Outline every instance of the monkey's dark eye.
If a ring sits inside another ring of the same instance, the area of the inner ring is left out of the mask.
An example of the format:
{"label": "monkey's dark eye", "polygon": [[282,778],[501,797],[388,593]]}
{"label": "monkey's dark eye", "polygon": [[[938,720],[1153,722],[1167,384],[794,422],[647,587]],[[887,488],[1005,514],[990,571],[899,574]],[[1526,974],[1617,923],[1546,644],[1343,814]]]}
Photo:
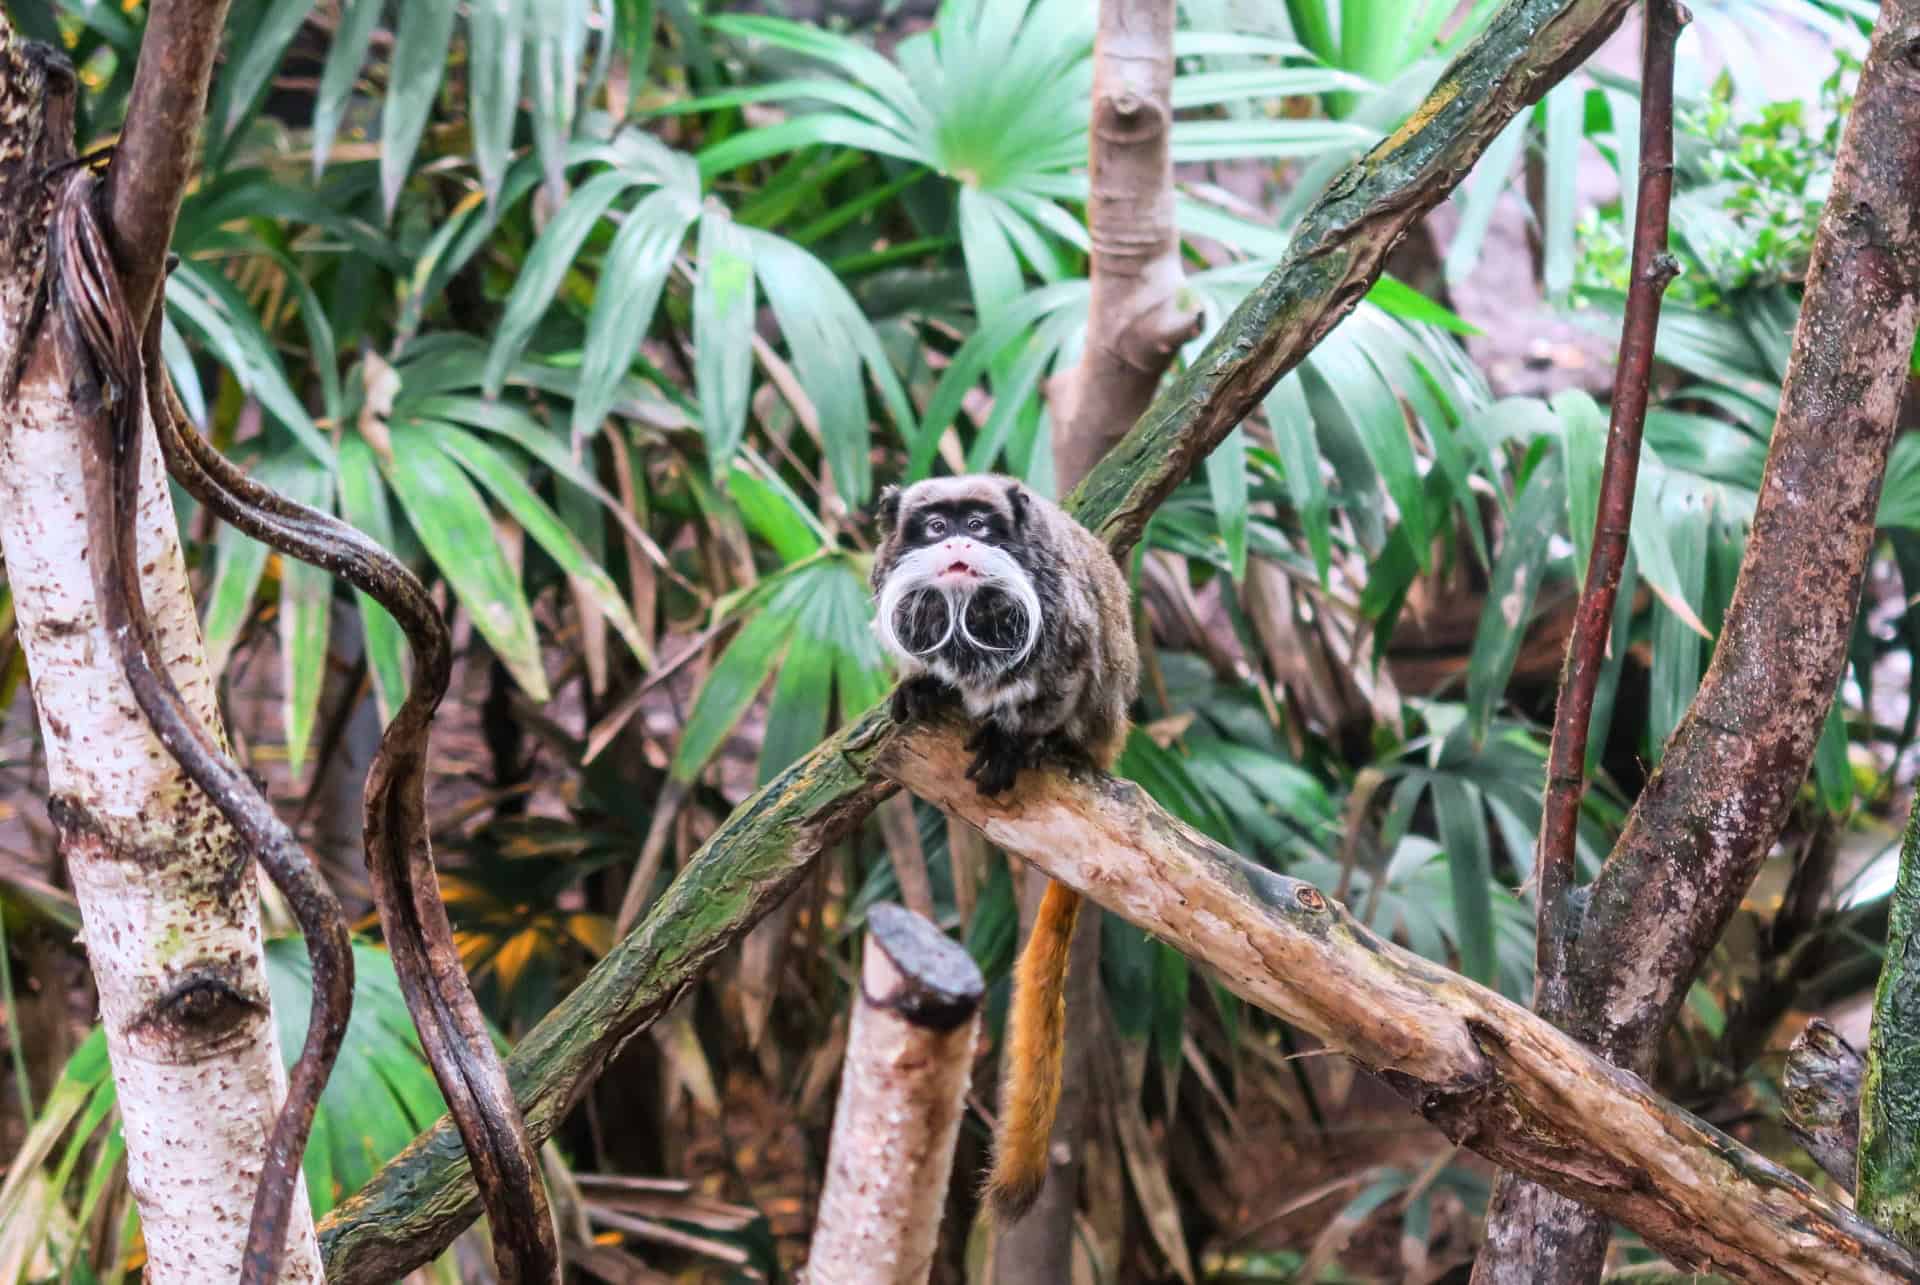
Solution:
{"label": "monkey's dark eye", "polygon": [[968,526],[970,531],[977,535],[983,534],[987,528],[987,524],[983,518],[976,516],[969,521]]}
{"label": "monkey's dark eye", "polygon": [[925,529],[928,535],[936,538],[944,535],[947,529],[947,523],[943,518],[933,517],[927,520]]}

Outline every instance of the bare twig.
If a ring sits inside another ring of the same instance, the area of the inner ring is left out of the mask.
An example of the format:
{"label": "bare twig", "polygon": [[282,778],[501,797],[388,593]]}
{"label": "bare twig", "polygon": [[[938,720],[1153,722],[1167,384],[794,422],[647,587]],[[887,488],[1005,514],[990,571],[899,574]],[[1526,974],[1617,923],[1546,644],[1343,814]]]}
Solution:
{"label": "bare twig", "polygon": [[1629,283],[1592,546],[1584,585],[1576,611],[1556,708],[1535,866],[1539,881],[1536,951],[1541,985],[1561,971],[1564,898],[1573,881],[1579,809],[1585,785],[1585,764],[1593,701],[1606,654],[1616,598],[1627,554],[1642,434],[1648,402],[1662,294],[1679,269],[1667,248],[1673,173],[1673,89],[1676,43],[1691,14],[1676,0],[1647,0],[1643,28],[1639,177]]}

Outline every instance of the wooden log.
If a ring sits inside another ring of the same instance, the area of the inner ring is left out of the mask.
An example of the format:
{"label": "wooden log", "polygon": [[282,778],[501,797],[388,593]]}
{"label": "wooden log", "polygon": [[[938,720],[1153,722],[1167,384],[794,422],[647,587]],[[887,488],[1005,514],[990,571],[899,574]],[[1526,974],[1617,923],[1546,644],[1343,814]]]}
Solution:
{"label": "wooden log", "polygon": [[1857,1156],[1859,1148],[1860,1092],[1866,1062],[1827,1022],[1814,1018],[1792,1044],[1783,1070],[1782,1093],[1787,1127],[1822,1169],[1849,1193],[1855,1189]]}
{"label": "wooden log", "polygon": [[815,1285],[921,1285],[930,1275],[979,1030],[983,979],[968,953],[923,917],[894,905],[879,905],[868,914],[868,933],[807,1277]]}

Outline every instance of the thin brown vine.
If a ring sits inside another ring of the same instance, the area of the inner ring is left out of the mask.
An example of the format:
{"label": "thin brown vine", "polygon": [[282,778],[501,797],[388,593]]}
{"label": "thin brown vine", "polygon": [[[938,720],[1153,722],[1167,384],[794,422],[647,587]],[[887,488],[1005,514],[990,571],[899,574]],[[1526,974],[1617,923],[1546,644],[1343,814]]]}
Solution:
{"label": "thin brown vine", "polygon": [[112,622],[137,699],[166,747],[248,841],[294,908],[314,959],[315,1014],[256,1200],[243,1280],[272,1280],[284,1242],[286,1210],[317,1100],[345,1029],[351,997],[351,958],[337,903],[283,822],[182,704],[153,649],[140,601],[130,525],[120,519],[138,486],[139,395],[143,392],[170,475],[220,518],[271,547],[346,580],[386,607],[408,638],[413,668],[408,694],[387,728],[365,786],[367,863],[389,952],[426,1053],[462,1137],[492,1228],[497,1272],[504,1285],[558,1281],[558,1253],[538,1161],[485,1022],[465,978],[440,893],[427,827],[425,785],[431,720],[447,688],[452,658],[447,628],[420,581],[380,546],[336,518],[296,503],[249,478],[193,430],[159,360],[159,308],[154,309],[139,345],[91,204],[92,175],[81,172],[69,180],[55,216],[62,309],[96,368],[113,440],[101,443],[102,476],[92,508],[98,547],[117,555],[95,560],[104,603],[125,622]]}
{"label": "thin brown vine", "polygon": [[56,315],[74,341],[67,350],[79,360],[75,404],[91,409],[88,478],[91,563],[100,610],[137,703],[164,747],[239,833],[281,891],[302,930],[311,963],[313,996],[306,1038],[269,1140],[251,1215],[241,1281],[274,1281],[284,1256],[289,1213],[314,1115],[348,1025],[353,989],[352,951],[339,902],[267,800],[188,707],[161,656],[141,591],[133,511],[139,487],[141,351],[93,203],[97,183],[84,167],[68,174],[55,206],[49,241]]}

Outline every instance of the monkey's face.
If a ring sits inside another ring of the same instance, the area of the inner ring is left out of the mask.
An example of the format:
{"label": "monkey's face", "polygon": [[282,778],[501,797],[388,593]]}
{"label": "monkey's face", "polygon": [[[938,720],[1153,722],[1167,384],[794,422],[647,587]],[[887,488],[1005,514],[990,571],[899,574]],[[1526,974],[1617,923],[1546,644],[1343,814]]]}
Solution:
{"label": "monkey's face", "polygon": [[1031,654],[1041,632],[1041,604],[1031,576],[1021,560],[1021,512],[1017,497],[1002,487],[963,478],[921,482],[903,494],[882,499],[883,524],[891,522],[882,550],[878,578],[876,633],[883,645],[912,672],[927,670],[958,688],[985,685],[1021,665]]}

